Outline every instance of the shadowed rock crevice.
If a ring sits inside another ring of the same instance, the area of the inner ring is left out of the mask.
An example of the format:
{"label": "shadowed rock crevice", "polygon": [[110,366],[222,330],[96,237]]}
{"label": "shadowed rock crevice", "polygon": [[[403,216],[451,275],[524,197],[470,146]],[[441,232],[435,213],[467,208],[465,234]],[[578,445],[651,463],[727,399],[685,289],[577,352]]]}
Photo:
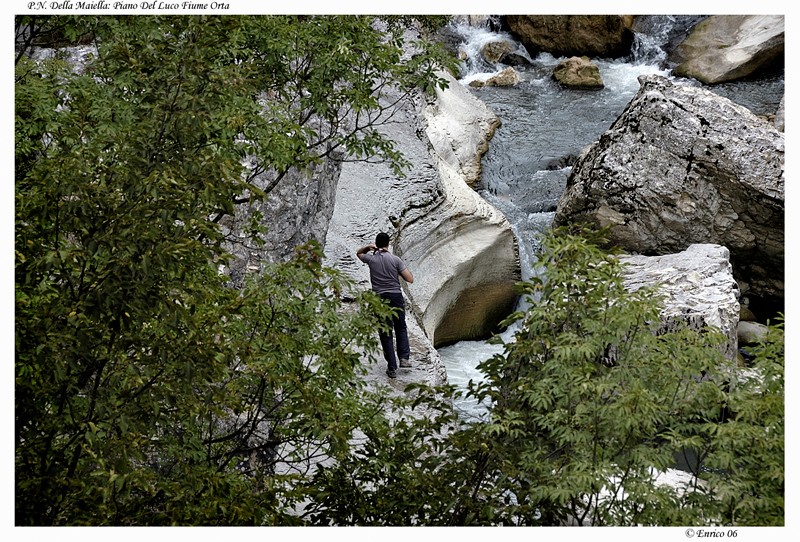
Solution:
{"label": "shadowed rock crevice", "polygon": [[513,290],[509,290],[508,284],[504,282],[487,283],[460,291],[458,298],[453,302],[447,304],[451,307],[439,323],[434,332],[433,343],[436,348],[448,345],[465,339],[480,340],[488,339],[492,334],[502,331],[498,323],[504,319],[513,311],[517,301],[517,297]]}

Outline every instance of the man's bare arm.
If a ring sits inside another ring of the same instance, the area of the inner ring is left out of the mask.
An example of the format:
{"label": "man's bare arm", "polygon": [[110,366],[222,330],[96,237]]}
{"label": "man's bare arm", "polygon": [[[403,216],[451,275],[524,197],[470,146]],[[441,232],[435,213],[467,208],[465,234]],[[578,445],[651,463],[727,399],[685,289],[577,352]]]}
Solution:
{"label": "man's bare arm", "polygon": [[359,248],[356,253],[356,254],[359,259],[363,261],[362,256],[368,252],[377,250],[377,246],[373,244],[372,244]]}

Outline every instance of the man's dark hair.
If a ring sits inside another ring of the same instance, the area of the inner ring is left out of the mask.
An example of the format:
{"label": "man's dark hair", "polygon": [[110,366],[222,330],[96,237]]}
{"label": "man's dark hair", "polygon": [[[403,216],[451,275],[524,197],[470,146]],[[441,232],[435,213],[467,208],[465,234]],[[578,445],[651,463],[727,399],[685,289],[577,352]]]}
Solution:
{"label": "man's dark hair", "polygon": [[382,232],[376,235],[375,245],[379,248],[388,248],[390,240],[390,236],[386,233]]}

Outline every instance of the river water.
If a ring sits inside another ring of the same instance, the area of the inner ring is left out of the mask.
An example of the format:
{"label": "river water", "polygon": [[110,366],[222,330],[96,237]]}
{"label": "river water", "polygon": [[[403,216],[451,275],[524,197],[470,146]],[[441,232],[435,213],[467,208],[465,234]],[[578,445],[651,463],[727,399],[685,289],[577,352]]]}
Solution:
{"label": "river water", "polygon": [[[565,188],[572,158],[597,139],[618,117],[639,88],[638,77],[644,74],[658,74],[675,79],[666,63],[665,46],[684,36],[695,17],[651,16],[637,20],[634,53],[625,60],[592,59],[598,65],[605,88],[593,91],[563,89],[550,76],[560,59],[545,53],[531,59],[520,45],[518,52],[531,60],[531,66],[515,67],[524,81],[513,87],[485,87],[471,91],[495,112],[502,123],[493,138],[482,162],[483,170],[478,192],[506,215],[518,239],[523,280],[530,278],[534,272],[538,247],[537,236],[551,227],[556,205]],[[709,89],[747,107],[759,115],[774,114],[784,93],[784,77],[782,71],[751,81],[715,85]],[[482,361],[502,351],[501,347],[482,341],[463,341],[437,350],[447,370],[449,382],[464,390],[470,380],[480,380],[482,376],[476,367]],[[459,81],[465,85],[474,79],[485,79],[505,66],[492,66],[480,61],[478,51],[486,41],[497,38],[499,33],[458,23],[454,29],[463,39],[463,46],[470,58]],[[485,407],[464,399],[455,404],[465,419],[484,415]],[[505,331],[504,339],[511,339],[515,329]],[[682,83],[699,86],[697,81],[682,79]]]}

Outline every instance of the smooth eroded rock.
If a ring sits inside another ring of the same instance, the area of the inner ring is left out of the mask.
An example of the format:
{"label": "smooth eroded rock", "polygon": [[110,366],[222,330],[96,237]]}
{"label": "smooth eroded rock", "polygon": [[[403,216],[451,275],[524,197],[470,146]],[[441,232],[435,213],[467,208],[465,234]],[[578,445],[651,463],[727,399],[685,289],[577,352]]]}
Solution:
{"label": "smooth eroded rock", "polygon": [[673,61],[679,62],[673,71],[675,75],[694,78],[706,84],[712,84],[744,78],[760,71],[771,68],[776,63],[783,63],[785,44],[785,24],[783,15],[714,15],[697,24],[683,42],[676,47],[671,56]]}

